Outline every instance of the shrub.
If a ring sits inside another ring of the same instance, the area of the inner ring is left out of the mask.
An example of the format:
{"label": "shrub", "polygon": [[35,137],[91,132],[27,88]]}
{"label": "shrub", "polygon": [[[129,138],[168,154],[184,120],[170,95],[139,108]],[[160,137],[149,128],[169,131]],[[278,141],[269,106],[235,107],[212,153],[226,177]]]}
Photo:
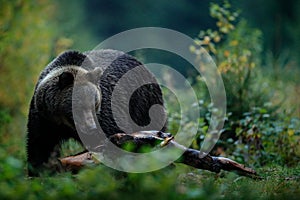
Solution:
{"label": "shrub", "polygon": [[[223,79],[226,91],[227,99],[227,108],[229,112],[219,141],[211,153],[215,155],[219,155],[228,156],[240,162],[258,166],[273,162],[281,164],[294,165],[300,160],[300,150],[299,146],[300,140],[300,133],[299,119],[289,117],[288,113],[280,114],[274,112],[281,104],[280,100],[272,98],[275,92],[275,87],[272,79],[264,74],[261,66],[264,61],[262,58],[262,35],[259,30],[249,27],[246,20],[237,20],[239,13],[231,10],[230,4],[226,1],[221,5],[212,3],[210,9],[211,16],[217,20],[216,24],[217,30],[211,30],[201,31],[198,38],[195,39],[195,45],[190,47],[190,50],[196,54],[197,58],[200,58],[202,46],[212,56]],[[192,148],[200,148],[207,131],[213,106],[208,100],[209,96],[200,76],[194,87],[206,92],[198,97],[204,99],[199,102],[202,112],[199,121],[200,130],[198,134],[197,141],[192,144]],[[199,61],[199,66],[201,71],[201,61]]]}
{"label": "shrub", "polygon": [[[218,69],[222,76],[226,90],[228,110],[233,113],[234,118],[239,118],[243,113],[248,111],[251,107],[258,106],[262,106],[265,102],[269,102],[272,96],[272,92],[268,84],[268,80],[264,79],[261,73],[260,64],[261,66],[262,37],[262,33],[257,29],[252,28],[248,26],[247,21],[243,19],[238,22],[238,12],[233,12],[229,3],[225,2],[222,6],[212,3],[210,9],[211,16],[217,20],[216,24],[217,28],[216,30],[211,30],[201,31],[198,38],[195,39],[195,45],[191,47],[191,51],[195,53],[199,58],[201,55],[201,47],[205,48],[212,57],[213,57]],[[203,97],[208,99],[208,93]]]}

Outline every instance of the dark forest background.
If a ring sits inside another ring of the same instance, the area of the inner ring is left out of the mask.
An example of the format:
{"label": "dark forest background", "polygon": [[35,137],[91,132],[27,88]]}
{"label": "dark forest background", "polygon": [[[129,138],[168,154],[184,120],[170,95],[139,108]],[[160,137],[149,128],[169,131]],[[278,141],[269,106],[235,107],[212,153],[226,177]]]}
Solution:
{"label": "dark forest background", "polygon": [[[59,22],[65,25],[63,29],[65,35],[71,37],[83,32],[88,32],[99,41],[125,30],[139,27],[150,26],[164,27],[176,30],[186,34],[191,37],[196,37],[201,29],[202,30],[215,27],[215,21],[209,15],[209,6],[211,2],[223,2],[221,1],[198,0],[183,1],[181,0],[172,2],[165,0],[154,2],[149,0],[141,1],[129,1],[125,2],[114,0],[100,0],[78,1],[74,0],[71,5],[69,1],[60,1],[59,3],[64,9],[59,14]],[[232,0],[230,2],[234,8],[241,10],[241,16],[247,19],[251,26],[258,28],[264,33],[264,46],[265,50],[272,51],[276,56],[285,50],[298,52],[299,44],[299,12],[300,2],[296,0],[267,0],[262,2],[258,0],[246,1]],[[80,44],[74,43],[82,48],[87,48],[87,45]],[[90,44],[92,48],[94,44]]]}

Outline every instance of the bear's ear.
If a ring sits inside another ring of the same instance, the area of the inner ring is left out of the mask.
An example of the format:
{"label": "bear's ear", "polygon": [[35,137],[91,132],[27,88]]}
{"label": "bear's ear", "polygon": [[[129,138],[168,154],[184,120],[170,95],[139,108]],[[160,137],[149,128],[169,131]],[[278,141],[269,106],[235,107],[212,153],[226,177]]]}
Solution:
{"label": "bear's ear", "polygon": [[59,82],[58,80],[59,88],[62,89],[69,85],[72,85],[74,81],[74,75],[70,72],[63,72],[59,77]]}
{"label": "bear's ear", "polygon": [[100,80],[102,75],[103,75],[103,70],[99,67],[98,67],[92,71],[90,71],[87,75],[88,80],[92,83],[95,84],[97,84],[99,80]]}

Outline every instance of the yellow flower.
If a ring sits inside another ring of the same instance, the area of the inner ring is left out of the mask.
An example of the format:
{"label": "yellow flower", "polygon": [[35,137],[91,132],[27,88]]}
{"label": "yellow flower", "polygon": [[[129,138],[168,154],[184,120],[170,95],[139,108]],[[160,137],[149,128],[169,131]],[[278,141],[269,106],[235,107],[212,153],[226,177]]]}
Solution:
{"label": "yellow flower", "polygon": [[295,131],[291,129],[288,130],[288,135],[291,136],[293,136]]}
{"label": "yellow flower", "polygon": [[229,57],[230,53],[228,50],[225,50],[224,52],[224,56],[227,57]]}
{"label": "yellow flower", "polygon": [[218,21],[217,24],[218,27],[220,27],[224,24],[220,21]]}
{"label": "yellow flower", "polygon": [[216,42],[216,43],[220,41],[221,40],[220,36],[215,36],[214,38],[214,42]]}
{"label": "yellow flower", "polygon": [[255,64],[256,63],[252,62],[251,61],[250,68],[255,68]]}
{"label": "yellow flower", "polygon": [[239,42],[236,40],[234,40],[230,42],[230,46],[237,46]]}
{"label": "yellow flower", "polygon": [[246,56],[240,56],[239,59],[241,62],[247,62],[248,60]]}
{"label": "yellow flower", "polygon": [[203,44],[207,44],[205,45],[209,44],[210,40],[210,37],[209,36],[205,36],[203,40]]}

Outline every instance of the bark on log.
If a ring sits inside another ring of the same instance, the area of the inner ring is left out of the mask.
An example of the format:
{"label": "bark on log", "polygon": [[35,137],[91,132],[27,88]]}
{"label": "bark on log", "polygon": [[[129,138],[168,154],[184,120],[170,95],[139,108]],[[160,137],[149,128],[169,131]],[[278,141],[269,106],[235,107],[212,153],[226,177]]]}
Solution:
{"label": "bark on log", "polygon": [[[228,171],[232,171],[240,175],[249,177],[254,178],[259,178],[255,170],[249,168],[230,159],[222,157],[216,157],[208,155],[203,156],[200,151],[182,146],[176,142],[171,134],[158,131],[142,131],[135,133],[131,134],[119,133],[114,135],[109,138],[110,141],[119,147],[121,147],[125,144],[129,142],[135,144],[135,151],[142,147],[146,145],[154,147],[160,146],[160,147],[164,146],[169,145],[185,152],[183,154],[176,162],[179,163],[183,163],[190,166],[200,169],[208,170],[214,172],[218,173],[222,170]],[[84,153],[59,159],[64,169],[68,171],[77,171],[84,167],[88,165],[94,164],[98,164],[100,162],[93,158],[93,152],[86,152]],[[159,142],[159,145],[156,144]]]}

